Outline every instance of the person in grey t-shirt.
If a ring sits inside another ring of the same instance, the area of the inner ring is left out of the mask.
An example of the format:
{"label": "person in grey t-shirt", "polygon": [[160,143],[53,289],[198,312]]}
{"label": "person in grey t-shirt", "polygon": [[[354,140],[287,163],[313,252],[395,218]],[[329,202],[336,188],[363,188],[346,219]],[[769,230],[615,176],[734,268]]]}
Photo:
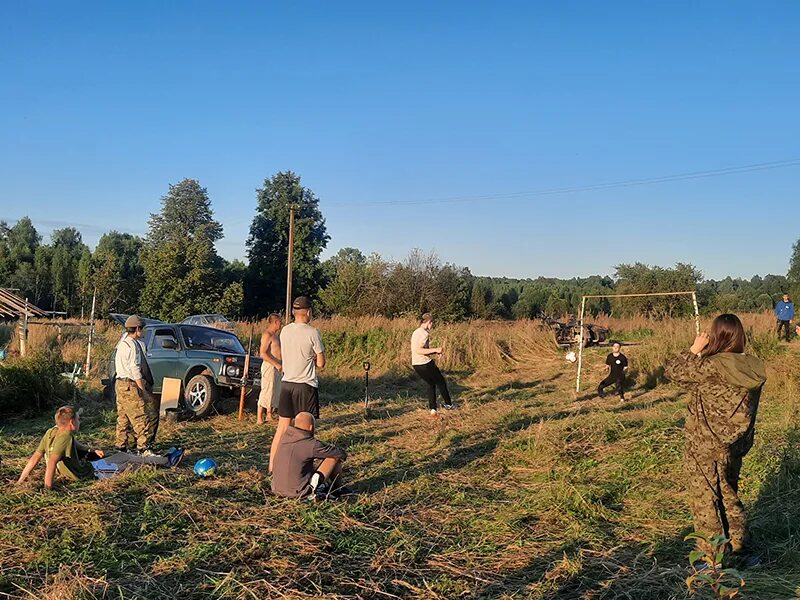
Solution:
{"label": "person in grey t-shirt", "polygon": [[319,400],[317,370],[323,368],[325,364],[324,346],[319,331],[309,324],[312,318],[311,301],[306,297],[302,296],[295,299],[292,306],[295,322],[285,326],[280,335],[283,375],[278,410],[279,419],[270,450],[269,473],[273,470],[274,457],[279,446],[281,437],[290,425],[293,418],[300,412],[310,412],[315,418],[319,418]]}
{"label": "person in grey t-shirt", "polygon": [[315,421],[314,416],[307,412],[301,412],[296,415],[294,426],[289,426],[281,439],[277,450],[272,480],[272,490],[276,495],[294,498],[302,497],[312,493],[337,495],[336,484],[347,456],[344,450],[323,443],[314,437]]}

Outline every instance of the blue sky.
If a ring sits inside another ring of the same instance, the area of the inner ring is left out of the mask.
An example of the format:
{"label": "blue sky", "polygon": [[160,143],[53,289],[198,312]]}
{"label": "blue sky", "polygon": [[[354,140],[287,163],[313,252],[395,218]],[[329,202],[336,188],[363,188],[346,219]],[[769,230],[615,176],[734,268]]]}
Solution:
{"label": "blue sky", "polygon": [[413,247],[436,251],[443,260],[470,267],[475,274],[528,277],[608,274],[618,262],[695,263],[709,278],[786,272],[792,243],[800,236],[800,206],[797,195],[800,166],[643,186],[465,202],[436,202],[453,196],[470,198],[580,186],[800,158],[800,35],[800,4],[789,2],[550,2],[335,2],[97,2],[31,2],[0,6],[0,218],[11,221],[28,214],[44,234],[63,224],[78,224],[90,246],[110,228],[142,234],[169,184],[191,176],[206,186],[226,235],[218,250],[228,258],[241,257],[255,205],[255,188],[276,171],[291,169],[320,197],[331,240],[327,255],[346,245],[400,259]]}

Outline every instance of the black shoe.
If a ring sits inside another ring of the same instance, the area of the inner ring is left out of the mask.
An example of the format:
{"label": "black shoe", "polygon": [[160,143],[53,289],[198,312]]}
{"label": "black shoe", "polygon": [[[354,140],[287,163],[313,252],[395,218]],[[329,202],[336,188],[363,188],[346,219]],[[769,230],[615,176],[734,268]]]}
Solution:
{"label": "black shoe", "polygon": [[451,410],[455,409],[455,408],[454,404],[450,403],[451,404],[443,404],[443,407],[446,409]]}
{"label": "black shoe", "polygon": [[605,394],[603,390],[599,389],[598,388],[597,395],[601,398],[605,398]]}
{"label": "black shoe", "polygon": [[742,570],[757,569],[763,566],[763,562],[760,556],[750,553],[746,553],[742,554],[733,554],[737,567]]}
{"label": "black shoe", "polygon": [[339,498],[346,496],[354,495],[357,493],[346,486],[342,485],[335,488],[329,493],[334,497]]}

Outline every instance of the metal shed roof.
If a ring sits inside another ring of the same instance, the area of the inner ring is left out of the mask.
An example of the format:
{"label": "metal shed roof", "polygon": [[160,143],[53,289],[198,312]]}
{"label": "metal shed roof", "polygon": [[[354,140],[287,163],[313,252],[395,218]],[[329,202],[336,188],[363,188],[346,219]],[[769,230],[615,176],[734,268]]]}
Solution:
{"label": "metal shed roof", "polygon": [[[24,316],[25,310],[25,299],[18,296],[6,288],[0,288],[0,318],[18,318]],[[31,316],[46,317],[48,313],[28,301],[27,307],[28,315]]]}

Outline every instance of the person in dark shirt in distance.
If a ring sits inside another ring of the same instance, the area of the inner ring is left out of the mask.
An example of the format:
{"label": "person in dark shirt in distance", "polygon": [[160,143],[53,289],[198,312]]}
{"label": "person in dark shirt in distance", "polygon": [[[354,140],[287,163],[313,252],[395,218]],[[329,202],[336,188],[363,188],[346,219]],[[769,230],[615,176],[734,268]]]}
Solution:
{"label": "person in dark shirt in distance", "polygon": [[621,353],[621,344],[615,341],[612,346],[612,351],[607,357],[605,363],[607,367],[607,377],[599,384],[597,392],[600,397],[605,397],[604,389],[615,383],[621,402],[625,400],[624,393],[624,386],[625,374],[628,368],[628,360],[626,356]]}

